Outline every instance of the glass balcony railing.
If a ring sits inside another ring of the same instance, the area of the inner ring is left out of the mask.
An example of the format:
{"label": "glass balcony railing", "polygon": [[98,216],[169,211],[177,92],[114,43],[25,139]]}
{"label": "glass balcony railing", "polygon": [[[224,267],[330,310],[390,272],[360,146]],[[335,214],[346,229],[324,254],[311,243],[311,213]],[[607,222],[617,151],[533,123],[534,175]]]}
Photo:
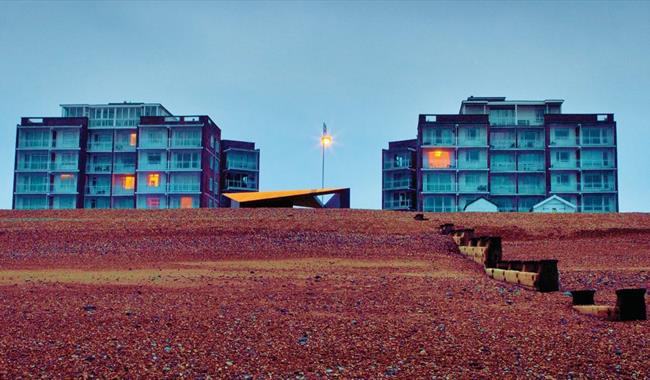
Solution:
{"label": "glass balcony railing", "polygon": [[136,150],[136,146],[131,144],[129,143],[131,142],[116,142],[115,145],[115,149],[113,149],[117,152],[132,152]]}
{"label": "glass balcony railing", "polygon": [[604,161],[600,160],[596,161],[590,160],[582,160],[581,164],[581,168],[590,169],[603,169],[612,168],[614,167],[613,162],[614,161]]}
{"label": "glass balcony railing", "polygon": [[175,183],[171,182],[169,186],[169,192],[200,192],[200,184],[196,183]]}
{"label": "glass balcony railing", "polygon": [[487,162],[485,161],[460,161],[459,159],[458,164],[458,168],[461,169],[486,169],[487,167]]}
{"label": "glass balcony railing", "polygon": [[491,170],[494,171],[515,171],[516,169],[516,163],[513,161],[508,161],[506,162],[492,162],[491,165]]}
{"label": "glass balcony railing", "polygon": [[430,183],[424,182],[423,185],[423,192],[439,193],[454,192],[456,191],[456,184],[454,183]]}
{"label": "glass balcony railing", "polygon": [[46,161],[42,162],[29,162],[19,161],[18,166],[18,170],[29,171],[44,171],[48,170],[50,164]]}
{"label": "glass balcony railing", "polygon": [[201,146],[201,139],[179,139],[173,138],[172,137],[170,146],[174,148],[200,148]]}
{"label": "glass balcony railing", "polygon": [[462,185],[462,183],[459,187],[459,192],[465,193],[486,192],[488,191],[488,187],[487,184],[479,185]]}
{"label": "glass balcony railing", "polygon": [[256,184],[251,182],[247,182],[234,180],[226,180],[226,187],[229,189],[256,189]]}
{"label": "glass balcony railing", "polygon": [[171,161],[169,167],[172,170],[196,170],[200,169],[200,161],[196,160],[198,161]]}
{"label": "glass balcony railing", "polygon": [[492,185],[491,188],[491,193],[493,194],[506,195],[515,194],[516,192],[516,188],[514,184],[510,185]]}
{"label": "glass balcony railing", "polygon": [[131,173],[135,172],[135,164],[116,163],[114,167],[114,172],[119,173]]}
{"label": "glass balcony railing", "polygon": [[555,184],[551,184],[551,191],[554,192],[573,192],[577,191],[577,183],[573,183],[565,184],[553,183]]}
{"label": "glass balcony railing", "polygon": [[133,195],[134,193],[134,189],[132,188],[125,188],[122,186],[115,186],[113,189],[113,195]]}
{"label": "glass balcony railing", "polygon": [[540,139],[540,140],[531,141],[529,140],[519,141],[518,148],[523,149],[543,149],[544,147],[544,141]]}
{"label": "glass balcony railing", "polygon": [[613,183],[606,183],[602,184],[583,184],[582,187],[582,191],[585,192],[598,192],[611,191],[615,191],[615,187]]}
{"label": "glass balcony railing", "polygon": [[18,147],[20,148],[33,149],[48,149],[52,146],[50,141],[38,140],[19,140],[19,144]]}
{"label": "glass balcony railing", "polygon": [[404,200],[388,200],[384,201],[384,208],[387,209],[407,209],[412,208],[412,203],[411,199],[406,199]]}
{"label": "glass balcony railing", "polygon": [[544,163],[542,162],[519,162],[518,166],[518,170],[521,171],[543,171],[544,169]]}
{"label": "glass balcony railing", "polygon": [[49,188],[48,184],[19,184],[16,188],[16,192],[21,193],[43,193],[48,192]]}
{"label": "glass balcony railing", "polygon": [[403,160],[388,160],[384,161],[383,168],[386,169],[408,169],[412,167],[411,164],[411,160],[405,159]]}
{"label": "glass balcony railing", "polygon": [[573,169],[577,168],[577,162],[575,161],[551,161],[550,165],[551,169]]}
{"label": "glass balcony railing", "polygon": [[78,170],[78,166],[79,166],[77,162],[55,162],[50,164],[50,170],[59,171],[74,171]]}
{"label": "glass balcony railing", "polygon": [[76,193],[77,191],[76,184],[70,185],[59,185],[55,184],[52,188],[52,192],[55,193]]}
{"label": "glass balcony railing", "polygon": [[543,186],[541,185],[519,185],[518,189],[518,193],[520,194],[529,195],[533,195],[544,194],[545,190]]}
{"label": "glass balcony railing", "polygon": [[88,163],[86,167],[86,171],[90,173],[110,173],[111,171],[112,164],[108,163],[104,164],[96,164]]}
{"label": "glass balcony railing", "polygon": [[384,188],[385,190],[396,189],[406,189],[411,188],[411,180],[409,179],[404,179],[400,180],[390,180],[384,181]]}
{"label": "glass balcony railing", "polygon": [[113,146],[112,142],[89,142],[88,145],[87,150],[91,152],[100,151],[112,151],[113,147]]}
{"label": "glass balcony railing", "polygon": [[512,149],[516,148],[516,142],[513,140],[492,140],[491,142],[491,146],[492,148],[501,149]]}
{"label": "glass balcony railing", "polygon": [[92,186],[93,185],[86,187],[85,192],[85,194],[90,195],[109,195],[110,193],[110,185],[96,185]]}

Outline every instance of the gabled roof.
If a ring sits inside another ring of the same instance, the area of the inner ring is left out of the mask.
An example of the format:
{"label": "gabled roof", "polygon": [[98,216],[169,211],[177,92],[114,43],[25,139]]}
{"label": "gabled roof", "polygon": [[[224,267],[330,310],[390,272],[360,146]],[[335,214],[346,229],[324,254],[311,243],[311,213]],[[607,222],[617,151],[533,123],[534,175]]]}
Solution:
{"label": "gabled roof", "polygon": [[483,200],[493,205],[498,208],[498,206],[497,205],[486,198],[484,197],[480,197],[466,204],[463,210],[464,211],[466,211],[468,206],[472,205],[480,201],[481,200]]}
{"label": "gabled roof", "polygon": [[547,198],[540,202],[536,204],[532,207],[534,209],[540,207],[549,202],[553,200],[557,200],[566,205],[575,209],[577,209],[577,206],[560,197],[556,195],[552,195],[551,197]]}

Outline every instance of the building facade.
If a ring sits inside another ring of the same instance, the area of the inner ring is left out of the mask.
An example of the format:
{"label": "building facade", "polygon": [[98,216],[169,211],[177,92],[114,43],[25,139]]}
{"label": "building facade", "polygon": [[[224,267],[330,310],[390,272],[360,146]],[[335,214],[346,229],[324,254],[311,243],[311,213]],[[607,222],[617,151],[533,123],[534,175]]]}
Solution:
{"label": "building facade", "polygon": [[[131,103],[110,103],[99,105],[78,104],[62,105],[62,117],[22,118],[17,129],[13,208],[18,209],[117,208],[177,208],[220,207],[222,179],[228,172],[221,161],[231,159],[229,151],[223,151],[220,128],[207,116],[174,116],[161,104]],[[249,184],[251,190],[258,190],[258,181]],[[253,144],[244,142],[229,141],[229,144]],[[259,168],[259,150],[256,150],[256,161]]]}
{"label": "building facade", "polygon": [[[467,204],[482,197],[497,205],[500,211],[530,212],[533,206],[554,195],[574,204],[579,212],[618,212],[618,199],[616,125],[613,114],[562,114],[562,100],[525,101],[509,101],[502,97],[470,97],[462,102],[459,114],[423,114],[419,116],[417,140],[408,140],[408,151],[415,151],[415,159],[407,168],[415,172],[415,185],[408,188],[394,189],[395,179],[401,179],[403,175],[392,172],[404,151],[404,142],[389,143],[389,148],[383,151],[383,208],[443,212],[463,211]],[[403,197],[411,199],[412,205],[406,208],[407,202],[393,202]]]}

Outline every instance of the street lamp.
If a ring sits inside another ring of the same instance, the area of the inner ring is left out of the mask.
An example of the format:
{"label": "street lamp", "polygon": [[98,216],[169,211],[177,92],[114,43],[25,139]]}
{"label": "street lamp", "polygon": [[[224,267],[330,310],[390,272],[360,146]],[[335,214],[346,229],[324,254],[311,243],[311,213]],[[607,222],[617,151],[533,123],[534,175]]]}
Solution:
{"label": "street lamp", "polygon": [[[325,123],[323,123],[323,128],[322,133],[320,139],[320,143],[322,147],[322,179],[321,188],[324,188],[325,168],[325,149],[330,146],[333,142],[332,136],[328,134],[327,129],[327,127]],[[322,201],[323,197],[321,197]]]}

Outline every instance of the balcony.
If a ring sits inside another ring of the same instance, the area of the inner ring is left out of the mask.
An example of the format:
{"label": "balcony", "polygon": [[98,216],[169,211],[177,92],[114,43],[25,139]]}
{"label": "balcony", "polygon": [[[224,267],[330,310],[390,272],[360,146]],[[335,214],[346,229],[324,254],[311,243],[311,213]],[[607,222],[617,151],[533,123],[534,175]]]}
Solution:
{"label": "balcony", "polygon": [[615,187],[613,183],[605,183],[603,184],[599,184],[589,185],[583,184],[582,187],[581,191],[584,192],[611,192],[615,191]]}
{"label": "balcony", "polygon": [[459,187],[458,192],[461,193],[484,193],[488,192],[488,188],[487,184],[475,185],[469,185],[465,184],[465,185],[461,184]]}
{"label": "balcony", "polygon": [[79,164],[76,162],[52,162],[54,163],[50,163],[50,170],[53,171],[77,171],[78,169]]}
{"label": "balcony", "polygon": [[74,184],[68,185],[59,184],[55,184],[52,186],[51,193],[62,194],[76,194],[77,192],[77,187],[75,182]]}
{"label": "balcony", "polygon": [[19,149],[23,149],[30,150],[28,149],[41,150],[45,150],[50,149],[51,145],[51,141],[35,140],[20,140],[19,138],[19,143],[18,147]]}
{"label": "balcony", "polygon": [[551,170],[552,169],[559,170],[572,170],[577,169],[577,165],[576,161],[565,161],[567,162],[559,161],[552,161],[550,165]]}
{"label": "balcony", "polygon": [[226,188],[229,189],[254,190],[256,190],[256,184],[252,182],[247,182],[228,179],[230,180],[226,180]]}
{"label": "balcony", "polygon": [[600,160],[596,161],[588,160],[590,161],[584,160],[581,163],[581,168],[584,169],[613,169],[614,167],[613,161],[604,161]]}
{"label": "balcony", "polygon": [[390,180],[385,180],[383,184],[383,188],[384,190],[405,189],[411,189],[412,183],[412,181],[408,178],[404,179]]}
{"label": "balcony", "polygon": [[384,209],[394,209],[392,210],[408,209],[412,208],[412,200],[410,199],[407,199],[403,200],[385,200],[384,203]]}
{"label": "balcony", "polygon": [[131,164],[123,163],[116,163],[114,167],[114,173],[134,173],[135,171],[135,163]]}
{"label": "balcony", "polygon": [[541,195],[545,194],[545,188],[541,185],[520,185],[518,188],[518,194],[525,195]]}
{"label": "balcony", "polygon": [[45,184],[18,184],[16,188],[16,193],[23,193],[27,194],[38,193],[44,193],[48,192],[49,188],[49,185],[44,183]]}
{"label": "balcony", "polygon": [[516,193],[516,188],[514,184],[510,184],[512,185],[492,185],[491,188],[491,193],[497,195],[512,195]]}
{"label": "balcony", "polygon": [[518,167],[518,171],[532,172],[539,171],[544,171],[544,163],[542,162],[519,162]]}
{"label": "balcony", "polygon": [[519,149],[527,150],[529,149],[533,149],[535,150],[540,149],[544,149],[544,141],[542,140],[537,140],[533,141],[519,141],[518,148]]}
{"label": "balcony", "polygon": [[108,163],[103,163],[99,164],[97,163],[93,164],[89,162],[86,166],[86,172],[89,173],[110,173],[111,171],[112,164]]}
{"label": "balcony", "polygon": [[200,138],[196,139],[195,138],[185,139],[177,138],[173,138],[172,137],[170,146],[173,148],[201,148],[201,140]]}
{"label": "balcony", "polygon": [[578,189],[577,183],[573,182],[575,183],[563,184],[551,184],[551,192],[557,193],[568,192],[578,192],[577,187]]}
{"label": "balcony", "polygon": [[233,160],[227,160],[227,169],[230,170],[236,170],[257,171],[258,169],[257,164],[258,163],[253,161]]}
{"label": "balcony", "polygon": [[89,152],[111,152],[113,148],[113,146],[112,142],[90,142],[92,143],[88,143],[87,150]]}
{"label": "balcony", "polygon": [[487,169],[487,163],[484,161],[459,161],[458,164],[458,168],[461,169]]}
{"label": "balcony", "polygon": [[423,184],[423,192],[430,193],[451,193],[456,192],[456,182],[442,183],[427,183],[426,180]]}
{"label": "balcony", "polygon": [[92,186],[93,185],[86,187],[85,192],[86,195],[97,195],[101,196],[106,195],[110,195],[110,191],[111,189],[110,185],[96,185]]}
{"label": "balcony", "polygon": [[516,147],[516,142],[513,140],[492,140],[490,146],[493,149],[498,149],[496,150],[503,149],[515,149]]}
{"label": "balcony", "polygon": [[516,171],[516,165],[515,161],[508,161],[506,162],[492,162],[490,167],[492,171],[497,172],[501,172]]}
{"label": "balcony", "polygon": [[136,150],[136,146],[131,144],[128,142],[116,142],[115,145],[115,152],[133,152]]}
{"label": "balcony", "polygon": [[173,183],[173,182],[169,184],[169,190],[167,191],[174,193],[199,193],[200,191],[200,184],[198,183]]}
{"label": "balcony", "polygon": [[173,170],[194,171],[201,170],[200,163],[199,159],[195,161],[171,161],[169,164],[169,170]]}
{"label": "balcony", "polygon": [[39,162],[31,162],[19,161],[18,166],[16,170],[21,171],[47,171],[50,165],[47,161]]}
{"label": "balcony", "polygon": [[113,195],[119,195],[117,196],[124,195],[134,195],[134,189],[132,188],[125,188],[122,186],[115,186],[113,189]]}

